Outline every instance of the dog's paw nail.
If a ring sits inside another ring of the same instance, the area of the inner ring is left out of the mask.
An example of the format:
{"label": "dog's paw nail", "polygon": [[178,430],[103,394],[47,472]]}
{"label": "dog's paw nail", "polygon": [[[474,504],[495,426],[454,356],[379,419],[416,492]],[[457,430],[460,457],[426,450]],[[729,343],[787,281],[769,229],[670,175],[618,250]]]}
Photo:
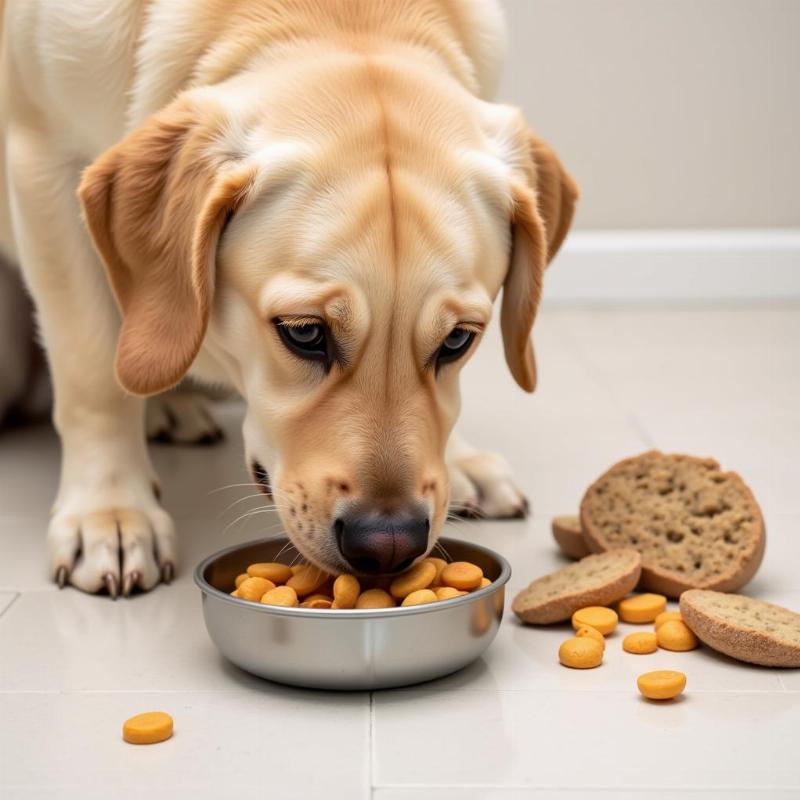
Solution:
{"label": "dog's paw nail", "polygon": [[162,582],[168,585],[172,582],[174,575],[175,568],[173,562],[166,562],[162,568]]}
{"label": "dog's paw nail", "polygon": [[521,502],[514,510],[511,516],[512,519],[525,519],[530,512],[531,508],[530,503],[523,497]]}
{"label": "dog's paw nail", "polygon": [[140,578],[140,575],[138,571],[133,571],[123,578],[122,595],[125,597],[129,597],[133,590],[138,583]]}
{"label": "dog's paw nail", "polygon": [[116,600],[119,593],[119,586],[117,577],[110,573],[106,573],[103,577],[103,582],[108,593],[112,600]]}
{"label": "dog's paw nail", "polygon": [[61,565],[57,570],[55,576],[55,581],[60,589],[63,589],[66,584],[69,574],[66,566]]}
{"label": "dog's paw nail", "polygon": [[463,508],[458,512],[461,517],[468,519],[475,519],[480,518],[481,514],[479,506],[472,503],[468,503],[463,506]]}

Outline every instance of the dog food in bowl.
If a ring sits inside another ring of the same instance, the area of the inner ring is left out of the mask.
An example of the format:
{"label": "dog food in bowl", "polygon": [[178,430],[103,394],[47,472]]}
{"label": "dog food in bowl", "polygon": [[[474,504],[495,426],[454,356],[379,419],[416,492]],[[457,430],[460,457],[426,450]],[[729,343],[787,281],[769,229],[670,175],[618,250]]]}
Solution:
{"label": "dog food in bowl", "polygon": [[[423,578],[434,574],[428,585],[419,590],[419,576],[401,591],[395,585],[394,594],[409,593],[401,599],[390,592],[395,577],[329,576],[305,565],[290,569],[294,577],[302,572],[309,581],[277,583],[275,589],[293,589],[299,604],[283,606],[231,597],[237,576],[245,575],[274,583],[282,577],[266,565],[278,562],[290,543],[285,535],[229,547],[204,559],[195,569],[194,579],[201,592],[203,617],[213,643],[230,662],[255,675],[289,684],[325,689],[364,690],[403,686],[444,676],[476,660],[495,638],[504,611],[505,588],[512,572],[504,557],[483,546],[447,537],[439,540],[449,563],[465,562],[478,568],[483,577],[471,591],[453,588],[440,579],[447,562],[431,558],[433,569],[424,568]],[[476,578],[468,572],[457,581],[475,585]],[[261,566],[250,576],[245,568],[256,563]],[[317,588],[305,595],[308,584],[318,584]],[[419,593],[408,600],[413,589]]]}
{"label": "dog food in bowl", "polygon": [[349,574],[342,574],[334,578],[313,565],[303,564],[293,573],[291,568],[277,562],[252,564],[235,579],[235,584],[230,594],[240,599],[263,604],[320,609],[335,609],[392,608],[439,602],[464,595],[492,584],[478,565],[465,561],[446,562],[442,559],[431,557],[422,560],[392,580],[388,592],[379,584],[385,585],[385,578],[361,579]]}

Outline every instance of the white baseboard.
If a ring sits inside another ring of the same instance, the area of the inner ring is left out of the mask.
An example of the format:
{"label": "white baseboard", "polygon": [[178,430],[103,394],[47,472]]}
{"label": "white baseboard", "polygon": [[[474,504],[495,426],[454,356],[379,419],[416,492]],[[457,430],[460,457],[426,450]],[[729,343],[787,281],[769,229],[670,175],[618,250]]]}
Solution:
{"label": "white baseboard", "polygon": [[643,231],[577,231],[569,236],[561,252],[548,270],[544,295],[546,304],[584,303],[713,301],[730,302],[759,301],[795,301],[800,299],[800,228],[794,229],[663,230]]}

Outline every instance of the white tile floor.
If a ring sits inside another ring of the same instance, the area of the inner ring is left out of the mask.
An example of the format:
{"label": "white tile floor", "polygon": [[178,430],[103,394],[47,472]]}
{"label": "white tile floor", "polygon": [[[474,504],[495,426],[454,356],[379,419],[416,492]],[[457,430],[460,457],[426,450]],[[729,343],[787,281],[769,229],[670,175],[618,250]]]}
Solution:
{"label": "white tile floor", "polygon": [[[708,652],[635,656],[621,653],[618,633],[609,643],[605,665],[586,674],[559,668],[554,655],[566,628],[526,629],[507,616],[487,656],[461,672],[428,685],[371,694],[325,694],[285,688],[250,677],[220,659],[206,635],[189,569],[204,553],[277,530],[271,517],[265,525],[235,520],[246,502],[224,511],[241,493],[214,489],[245,479],[237,431],[238,408],[222,409],[229,442],[215,450],[155,448],[167,506],[179,520],[183,569],[173,586],[117,603],[67,590],[58,593],[44,575],[44,526],[57,475],[58,444],[47,427],[0,433],[0,798],[212,798],[252,796],[337,800],[479,800],[653,798],[787,798],[800,796],[800,672],[752,668]],[[461,523],[449,533],[494,546],[508,557],[514,569],[510,594],[530,579],[562,563],[549,540],[550,516],[573,511],[585,484],[618,458],[652,446],[713,455],[749,480],[764,508],[770,537],[764,566],[747,591],[800,609],[800,372],[800,307],[725,310],[550,311],[543,315],[535,336],[540,365],[541,389],[531,398],[516,390],[506,372],[495,337],[486,343],[464,375],[464,430],[476,444],[505,452],[533,503],[534,516],[527,521]],[[177,721],[174,739],[158,747],[136,748],[120,742],[121,720],[150,707],[168,710]],[[640,671],[673,666],[689,674],[688,692],[680,702],[658,707],[635,694],[634,679]]]}

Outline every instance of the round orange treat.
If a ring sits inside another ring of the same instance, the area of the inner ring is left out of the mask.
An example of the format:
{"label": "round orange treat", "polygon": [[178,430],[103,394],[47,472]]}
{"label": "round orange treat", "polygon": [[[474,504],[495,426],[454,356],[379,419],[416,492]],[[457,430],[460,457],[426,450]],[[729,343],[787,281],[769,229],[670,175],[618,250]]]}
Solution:
{"label": "round orange treat", "polygon": [[594,628],[605,636],[613,632],[617,626],[618,618],[616,612],[612,609],[600,606],[591,606],[576,610],[572,616],[572,625],[576,630],[580,627],[586,625]]}
{"label": "round orange treat", "polygon": [[445,600],[466,595],[467,592],[448,586],[435,587],[434,590],[438,600]]}
{"label": "round orange treat", "polygon": [[255,577],[250,577],[241,583],[236,590],[240,598],[254,602],[258,602],[265,593],[275,588],[275,584],[265,578]]}
{"label": "round orange treat", "polygon": [[597,629],[587,625],[583,625],[576,629],[575,636],[579,638],[584,637],[592,638],[600,643],[605,649],[605,639],[601,633]]}
{"label": "round orange treat", "polygon": [[602,663],[604,649],[602,644],[592,638],[584,636],[571,638],[562,643],[558,653],[560,663],[565,666],[577,669],[585,669],[597,667]]}
{"label": "round orange treat", "polygon": [[665,700],[674,698],[684,691],[686,684],[686,675],[678,671],[658,670],[640,675],[637,680],[637,685],[640,692],[649,699],[658,700]]}
{"label": "round orange treat", "polygon": [[661,594],[645,593],[625,598],[618,603],[619,618],[624,622],[637,624],[653,622],[657,616],[666,610],[667,598]]}
{"label": "round orange treat", "polygon": [[444,559],[436,557],[429,557],[424,560],[433,564],[436,568],[436,574],[432,583],[433,586],[441,586],[441,573],[447,565],[447,563]]}
{"label": "round orange treat", "polygon": [[469,562],[461,561],[459,562],[453,562],[447,565],[442,572],[441,579],[444,584],[460,590],[470,591],[479,587],[483,576],[482,570],[476,565]]}
{"label": "round orange treat", "polygon": [[401,604],[403,606],[411,606],[431,603],[436,602],[438,598],[434,591],[426,588],[412,592],[404,598]]}
{"label": "round orange treat", "polygon": [[379,609],[396,607],[395,599],[387,592],[382,589],[374,588],[365,591],[357,598],[355,609]]}
{"label": "round orange treat", "polygon": [[305,565],[291,576],[287,581],[286,585],[294,590],[300,598],[317,592],[326,582],[330,576],[318,567],[314,565]]}
{"label": "round orange treat", "polygon": [[413,592],[430,586],[436,576],[437,566],[427,559],[419,562],[393,580],[390,586],[390,592],[393,597],[401,600]]}
{"label": "round orange treat", "polygon": [[655,626],[656,630],[665,622],[677,620],[679,621],[683,621],[683,619],[680,611],[664,611],[655,618]]}
{"label": "round orange treat", "polygon": [[681,652],[696,649],[699,645],[699,641],[697,637],[683,621],[675,620],[671,620],[662,624],[656,631],[657,640],[659,647],[669,650]]}
{"label": "round orange treat", "polygon": [[627,635],[623,640],[622,647],[627,652],[635,654],[647,654],[655,652],[658,648],[658,644],[656,634],[651,632],[642,632]]}
{"label": "round orange treat", "polygon": [[122,732],[123,738],[126,742],[134,744],[149,744],[161,742],[170,738],[173,733],[173,719],[169,714],[159,711],[141,713],[130,718],[124,722]]}
{"label": "round orange treat", "polygon": [[298,606],[298,596],[294,589],[288,586],[278,586],[265,593],[260,599],[261,604],[289,607],[294,607]]}
{"label": "round orange treat", "polygon": [[271,581],[275,584],[285,584],[292,576],[292,569],[287,565],[276,562],[265,562],[248,565],[247,574],[253,577],[260,577],[265,578]]}

